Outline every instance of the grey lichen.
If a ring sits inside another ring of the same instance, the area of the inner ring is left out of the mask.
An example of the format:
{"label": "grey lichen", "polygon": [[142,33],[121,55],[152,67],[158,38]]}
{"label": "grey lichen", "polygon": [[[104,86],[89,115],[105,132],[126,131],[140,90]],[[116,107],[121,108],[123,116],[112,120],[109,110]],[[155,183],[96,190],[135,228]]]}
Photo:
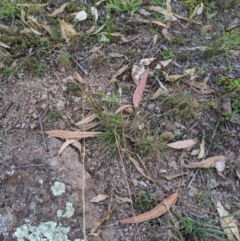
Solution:
{"label": "grey lichen", "polygon": [[54,184],[51,188],[51,190],[54,196],[58,196],[64,193],[65,191],[65,184],[57,181],[55,182],[54,183]]}
{"label": "grey lichen", "polygon": [[74,214],[75,209],[73,208],[73,204],[71,202],[67,202],[66,205],[66,211],[63,215],[63,211],[62,210],[58,210],[57,212],[57,216],[59,217],[63,217],[68,218],[72,217]]}
{"label": "grey lichen", "polygon": [[70,228],[68,227],[62,227],[61,224],[58,227],[56,222],[51,221],[47,221],[49,222],[40,223],[40,225],[38,226],[32,226],[29,224],[25,224],[17,228],[14,234],[13,233],[13,237],[17,238],[17,241],[25,241],[26,239],[30,241],[57,241],[55,240],[62,241],[70,241],[67,236],[67,232],[68,233]]}

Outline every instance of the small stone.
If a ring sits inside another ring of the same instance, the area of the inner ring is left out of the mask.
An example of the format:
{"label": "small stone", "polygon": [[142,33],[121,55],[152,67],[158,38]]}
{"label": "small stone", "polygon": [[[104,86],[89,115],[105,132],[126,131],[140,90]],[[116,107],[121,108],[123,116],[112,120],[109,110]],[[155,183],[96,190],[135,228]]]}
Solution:
{"label": "small stone", "polygon": [[153,108],[154,110],[155,104],[153,103],[149,104],[147,107],[148,111],[151,111]]}
{"label": "small stone", "polygon": [[188,196],[190,197],[194,197],[196,192],[195,188],[192,188],[192,186],[188,192]]}
{"label": "small stone", "polygon": [[43,99],[47,99],[47,95],[45,94],[43,94],[41,98],[41,99],[45,100]]}
{"label": "small stone", "polygon": [[61,100],[59,100],[56,106],[57,106],[57,109],[60,110],[64,109],[65,105],[65,104],[66,103]]}
{"label": "small stone", "polygon": [[224,208],[229,211],[231,208],[232,207],[228,204],[226,204],[225,203]]}
{"label": "small stone", "polygon": [[32,115],[34,119],[37,119],[38,117],[39,116],[35,113],[32,114]]}
{"label": "small stone", "polygon": [[30,128],[33,129],[34,129],[38,126],[34,123],[32,124],[30,124]]}

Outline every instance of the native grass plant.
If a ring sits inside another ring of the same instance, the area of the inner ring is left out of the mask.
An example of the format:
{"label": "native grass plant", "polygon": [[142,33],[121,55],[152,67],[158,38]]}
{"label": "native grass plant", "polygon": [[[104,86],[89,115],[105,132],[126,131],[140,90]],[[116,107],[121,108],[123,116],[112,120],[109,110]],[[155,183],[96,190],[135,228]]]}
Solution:
{"label": "native grass plant", "polygon": [[106,5],[106,10],[108,13],[113,12],[121,13],[125,12],[130,13],[130,12],[138,10],[141,4],[141,1],[137,0],[108,0],[107,4]]}
{"label": "native grass plant", "polygon": [[216,38],[204,52],[203,55],[204,58],[211,58],[219,56],[225,54],[229,53],[229,52],[239,48],[240,42],[240,35],[236,32],[223,32],[222,36],[217,39]]}
{"label": "native grass plant", "polygon": [[170,95],[166,98],[163,100],[163,104],[162,105],[165,110],[166,107],[166,115],[178,121],[186,121],[192,118],[196,118],[201,116],[203,113],[203,111],[205,111],[211,107],[212,103],[209,101],[203,101],[199,100],[190,94],[181,94],[177,96]]}
{"label": "native grass plant", "polygon": [[133,207],[136,209],[138,214],[141,214],[149,211],[158,205],[158,202],[159,196],[154,195],[150,190],[146,191],[140,190],[140,194],[136,197],[133,203]]}
{"label": "native grass plant", "polygon": [[80,84],[79,87],[86,101],[90,106],[92,110],[96,115],[100,123],[97,130],[102,132],[98,137],[99,140],[110,152],[115,151],[120,147],[126,151],[131,152],[137,150],[137,151],[141,150],[142,154],[148,154],[152,155],[161,153],[166,143],[166,142],[161,136],[158,132],[153,130],[150,125],[144,125],[149,115],[139,118],[130,107],[129,113],[122,112],[116,113],[113,111],[123,104],[121,104],[121,96],[114,94],[110,96],[102,92],[98,93],[98,99],[93,95],[88,92],[87,94]]}
{"label": "native grass plant", "polygon": [[202,240],[206,240],[206,241],[212,238],[215,240],[224,241],[229,241],[229,239],[224,237],[226,234],[218,224],[217,221],[212,222],[204,220],[205,221],[199,221],[188,217],[184,218],[181,217],[180,222],[180,232],[181,230],[183,236],[188,240],[195,240],[193,241]]}

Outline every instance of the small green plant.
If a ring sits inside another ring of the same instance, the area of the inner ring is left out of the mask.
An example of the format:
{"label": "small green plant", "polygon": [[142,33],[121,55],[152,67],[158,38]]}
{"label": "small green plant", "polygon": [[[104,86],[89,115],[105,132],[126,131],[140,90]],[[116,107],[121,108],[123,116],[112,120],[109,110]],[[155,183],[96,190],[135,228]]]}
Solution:
{"label": "small green plant", "polygon": [[222,96],[222,98],[229,96],[231,100],[232,113],[225,113],[224,111],[223,115],[225,118],[226,119],[231,121],[234,120],[235,116],[235,115],[240,113],[240,78],[235,79],[223,78],[222,78],[217,81],[217,82],[224,87],[224,93]]}
{"label": "small green plant", "polygon": [[116,106],[118,103],[119,105],[120,100],[119,96],[114,94],[111,96],[106,95],[105,93],[101,91],[102,92],[99,92],[100,97],[101,95],[101,99],[102,101],[107,103],[109,107]]}
{"label": "small green plant", "polygon": [[15,19],[15,18],[17,14],[20,15],[20,7],[17,6],[16,1],[2,0],[0,3],[0,20],[5,19],[3,18],[8,18],[8,17],[12,19],[12,20]]}
{"label": "small green plant", "polygon": [[60,117],[61,119],[63,115],[64,114],[58,111],[50,111],[48,115],[46,117],[46,121],[56,121],[60,119]]}
{"label": "small green plant", "polygon": [[204,58],[211,58],[225,54],[229,52],[229,50],[237,49],[240,44],[240,37],[238,33],[232,32],[224,32],[222,36],[219,38],[214,40],[212,44],[204,52],[203,55]]}
{"label": "small green plant", "polygon": [[106,5],[106,10],[109,14],[112,11],[119,13],[127,12],[130,13],[132,11],[137,11],[141,4],[142,3],[138,0],[109,0]]}
{"label": "small green plant", "polygon": [[158,200],[159,196],[155,196],[151,191],[145,191],[141,190],[140,193],[135,199],[133,203],[133,207],[136,209],[138,214],[141,214],[149,211],[158,205]]}
{"label": "small green plant", "polygon": [[76,96],[80,96],[81,94],[80,90],[78,85],[74,83],[69,83],[67,86],[67,91],[72,95]]}
{"label": "small green plant", "polygon": [[180,221],[180,230],[185,238],[187,239],[185,240],[209,240],[210,238],[214,238],[214,240],[225,241],[229,241],[229,239],[225,238],[224,239],[225,234],[216,222],[213,224],[208,221],[199,221],[188,217],[186,218],[181,218]]}
{"label": "small green plant", "polygon": [[167,60],[173,57],[173,53],[172,49],[168,48],[162,52],[162,57],[163,55],[164,60]]}
{"label": "small green plant", "polygon": [[152,6],[156,6],[165,7],[166,5],[166,1],[164,0],[150,0],[150,5]]}
{"label": "small green plant", "polygon": [[195,196],[197,204],[198,203],[202,203],[206,201],[206,193],[202,192],[197,192]]}

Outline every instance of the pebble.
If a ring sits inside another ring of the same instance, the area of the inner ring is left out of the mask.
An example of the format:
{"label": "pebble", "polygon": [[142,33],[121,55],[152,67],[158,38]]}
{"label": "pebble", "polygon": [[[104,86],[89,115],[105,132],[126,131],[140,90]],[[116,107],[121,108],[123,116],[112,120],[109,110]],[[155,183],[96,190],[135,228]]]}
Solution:
{"label": "pebble", "polygon": [[152,103],[148,105],[147,106],[148,111],[152,111],[150,110],[154,109],[155,105],[156,104]]}
{"label": "pebble", "polygon": [[62,100],[59,100],[56,105],[58,110],[60,110],[64,109],[65,105],[65,101],[64,103]]}
{"label": "pebble", "polygon": [[231,208],[232,207],[228,204],[226,204],[225,203],[224,208],[229,211]]}
{"label": "pebble", "polygon": [[188,196],[190,197],[194,197],[195,195],[195,191],[192,187],[188,192]]}

